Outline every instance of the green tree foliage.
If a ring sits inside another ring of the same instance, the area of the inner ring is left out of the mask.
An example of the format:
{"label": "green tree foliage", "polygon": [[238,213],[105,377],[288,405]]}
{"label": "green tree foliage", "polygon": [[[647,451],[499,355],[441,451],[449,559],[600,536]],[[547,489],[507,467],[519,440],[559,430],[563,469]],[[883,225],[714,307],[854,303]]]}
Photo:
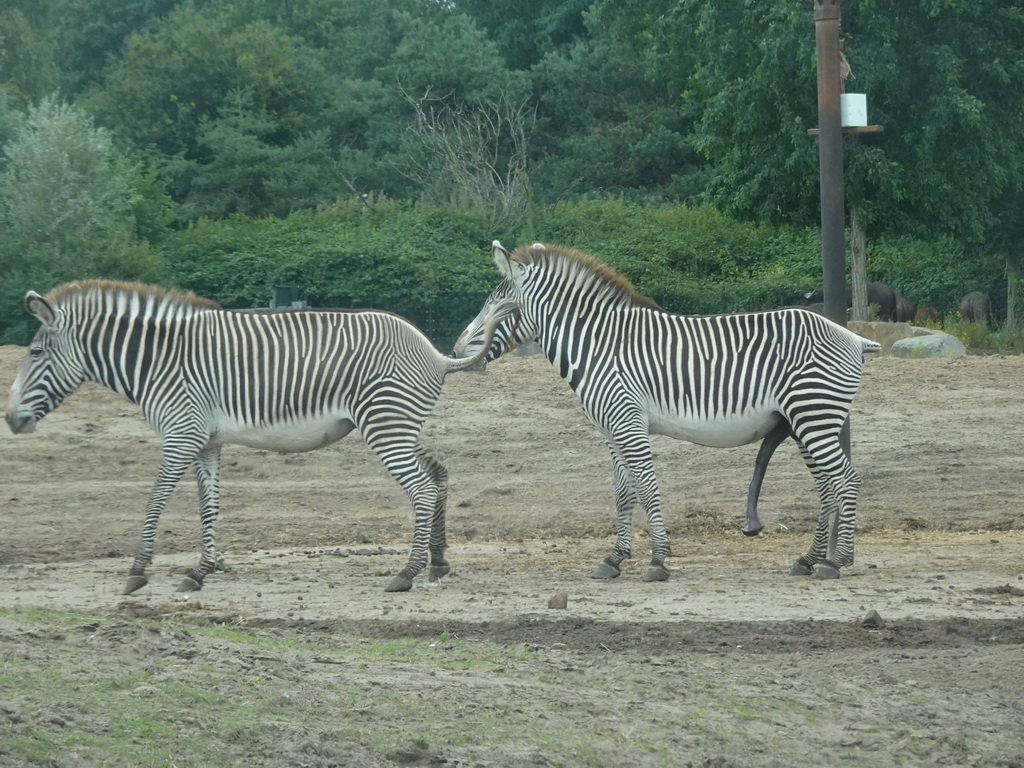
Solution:
{"label": "green tree foliage", "polygon": [[180,216],[187,221],[205,217],[221,218],[233,214],[258,216],[268,213],[284,217],[293,209],[314,207],[325,199],[331,202],[340,191],[340,178],[329,172],[334,165],[325,131],[315,131],[298,137],[284,146],[273,141],[278,125],[267,112],[254,107],[247,91],[231,95],[234,107],[226,106],[217,119],[201,119],[198,143],[202,159],[175,158],[167,164],[168,175],[175,180],[175,188],[181,201]]}
{"label": "green tree foliage", "polygon": [[588,34],[584,21],[584,13],[591,5],[591,0],[519,0],[513,3],[498,3],[487,0],[458,0],[453,5],[473,19],[477,26],[484,30],[497,47],[509,67],[518,70],[528,70],[554,49],[569,45]]}
{"label": "green tree foliage", "polygon": [[490,207],[494,221],[504,221],[510,212],[517,209],[527,187],[525,156],[532,120],[525,106],[528,85],[525,75],[508,71],[495,47],[467,16],[449,11],[435,14],[396,14],[403,35],[388,64],[376,72],[390,93],[399,94],[404,102],[395,114],[403,128],[387,159],[413,185],[412,192],[434,202],[463,202],[474,207]]}
{"label": "green tree foliage", "polygon": [[700,160],[690,148],[687,134],[690,127],[676,100],[657,83],[647,79],[638,63],[620,57],[611,40],[599,29],[588,39],[551,51],[535,66],[532,75],[537,101],[538,128],[534,142],[537,156],[544,159],[536,165],[533,188],[539,200],[552,201],[569,194],[628,193],[686,198],[695,191],[686,182]]}
{"label": "green tree foliage", "polygon": [[597,16],[643,64],[648,77],[675,87],[681,110],[693,117],[692,145],[710,164],[698,178],[703,200],[743,218],[807,224],[817,220],[817,147],[805,132],[816,123],[816,84],[814,72],[814,31],[811,11],[807,5],[780,0],[768,2],[710,3],[699,0],[661,0],[640,4],[627,0],[601,0]]}
{"label": "green tree foliage", "polygon": [[292,40],[284,32],[260,20],[238,27],[229,11],[196,8],[193,2],[184,3],[159,22],[152,32],[132,33],[125,51],[106,79],[103,87],[86,101],[102,123],[114,129],[140,147],[151,147],[168,157],[183,154],[190,159],[203,155],[199,143],[202,121],[218,118],[231,93],[247,91],[256,109],[278,117],[277,131],[282,142],[309,127],[315,101],[314,86],[304,74]]}
{"label": "green tree foliage", "polygon": [[[0,7],[0,146],[10,149],[25,141],[28,111],[56,87],[114,136],[107,176],[125,176],[132,202],[117,209],[117,227],[84,229],[81,254],[100,254],[95,243],[106,242],[109,260],[133,264],[152,242],[196,267],[173,276],[253,302],[256,290],[226,287],[258,280],[262,296],[275,281],[300,281],[308,269],[325,300],[360,301],[374,283],[395,309],[421,312],[449,273],[425,256],[400,264],[396,256],[423,236],[434,254],[445,235],[470,250],[491,242],[541,239],[584,247],[610,259],[665,305],[692,312],[788,304],[814,270],[819,198],[817,143],[805,132],[816,123],[814,24],[811,5],[790,0],[519,0],[515,3],[332,0],[11,0]],[[1011,277],[1019,274],[1023,257],[1024,100],[1011,97],[1024,87],[1024,12],[1020,3],[995,0],[858,0],[843,5],[850,89],[868,93],[870,118],[886,131],[845,141],[847,193],[870,230],[869,270],[919,301],[945,304],[970,289],[992,290],[1002,278],[1003,255]],[[11,202],[5,220],[10,242],[0,244],[6,270],[34,215]],[[341,253],[303,235],[302,226],[318,228],[334,216],[333,238],[355,238],[356,250]],[[516,106],[523,130],[478,132],[501,103]],[[27,245],[57,264],[70,247],[52,240]],[[398,274],[427,286],[418,298],[395,287]],[[325,255],[298,258],[284,238]],[[482,214],[514,198],[514,216]],[[439,224],[445,216],[469,226],[459,235]],[[244,269],[240,254],[252,250],[266,260]],[[76,262],[78,271],[96,273],[98,255]],[[23,173],[15,180],[26,189],[46,184]],[[332,281],[331,269],[353,274],[344,286]],[[0,157],[0,174],[23,161]],[[268,237],[279,251],[259,250]],[[662,201],[686,201],[677,211]]]}
{"label": "green tree foliage", "polygon": [[56,87],[58,76],[56,57],[56,35],[58,11],[60,0],[7,0],[0,8],[0,89],[14,98],[15,102],[24,104],[37,100],[50,93]]}
{"label": "green tree foliage", "polygon": [[[976,240],[985,230],[989,201],[1007,185],[1023,154],[1020,99],[1005,98],[1024,87],[1024,11],[1018,3],[916,0],[912,2],[863,0],[843,5],[843,30],[851,35],[845,53],[853,72],[845,87],[868,93],[870,118],[886,128],[881,136],[846,142],[846,179],[871,230],[922,235],[940,231]],[[621,40],[649,62],[651,76],[687,83],[683,98],[699,116],[693,141],[714,167],[706,176],[706,200],[734,214],[753,219],[814,223],[817,215],[817,146],[805,131],[816,123],[814,24],[810,7],[786,1],[731,3],[657,0],[639,5],[629,0],[600,0],[601,18],[613,27]]]}
{"label": "green tree foliage", "polygon": [[122,51],[126,40],[132,33],[151,28],[183,0],[63,0],[61,12],[63,22],[59,27],[58,57],[61,91],[67,97],[77,97],[85,91],[102,83],[112,63]]}
{"label": "green tree foliage", "polygon": [[132,185],[137,171],[113,146],[107,132],[95,126],[85,112],[49,97],[30,110],[23,125],[3,148],[4,161],[0,184],[0,312],[11,318],[27,287],[42,291],[67,280],[94,277],[137,279],[154,277],[159,263],[150,247],[138,241],[133,213],[139,197]]}
{"label": "green tree foliage", "polygon": [[853,35],[847,55],[854,72],[846,87],[868,93],[871,120],[885,126],[885,133],[878,139],[850,147],[848,177],[864,201],[867,215],[874,227],[926,236],[948,234],[974,244],[989,237],[993,203],[1008,187],[1017,186],[1024,170],[1024,101],[1010,95],[1024,90],[1024,6],[993,0],[920,0],[902,4],[889,0],[861,0],[844,8],[843,27]]}

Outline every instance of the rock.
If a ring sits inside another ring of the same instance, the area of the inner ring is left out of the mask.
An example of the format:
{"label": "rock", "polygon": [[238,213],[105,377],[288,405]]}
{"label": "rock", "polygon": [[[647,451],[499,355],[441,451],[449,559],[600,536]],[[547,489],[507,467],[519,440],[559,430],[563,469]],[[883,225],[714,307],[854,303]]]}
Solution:
{"label": "rock", "polygon": [[881,355],[906,358],[929,357],[954,357],[966,354],[964,347],[956,338],[942,331],[916,326],[906,323],[870,322],[849,321],[847,325],[848,329],[865,337],[878,342],[882,345]]}
{"label": "rock", "polygon": [[893,357],[904,358],[941,358],[958,357],[966,355],[966,349],[960,341],[951,335],[941,332],[932,332],[898,340],[893,343],[890,352]]}
{"label": "rock", "polygon": [[555,594],[549,599],[548,606],[551,609],[563,609],[567,608],[568,596],[566,592],[560,592]]}
{"label": "rock", "polygon": [[861,627],[869,629],[882,629],[885,625],[884,621],[877,611],[871,609],[861,621]]}

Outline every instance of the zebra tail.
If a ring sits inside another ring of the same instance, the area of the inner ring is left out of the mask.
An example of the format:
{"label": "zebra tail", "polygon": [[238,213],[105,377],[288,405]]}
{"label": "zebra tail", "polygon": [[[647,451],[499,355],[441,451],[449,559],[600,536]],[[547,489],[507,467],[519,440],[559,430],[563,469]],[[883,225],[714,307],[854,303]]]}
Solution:
{"label": "zebra tail", "polygon": [[862,359],[866,360],[869,354],[878,353],[882,351],[882,345],[878,342],[862,337],[860,338],[861,344]]}
{"label": "zebra tail", "polygon": [[479,350],[470,357],[459,359],[448,357],[447,373],[455,372],[471,368],[484,358],[491,345],[497,326],[516,310],[518,304],[512,299],[506,299],[492,304],[485,318],[484,329],[485,335],[483,343]]}

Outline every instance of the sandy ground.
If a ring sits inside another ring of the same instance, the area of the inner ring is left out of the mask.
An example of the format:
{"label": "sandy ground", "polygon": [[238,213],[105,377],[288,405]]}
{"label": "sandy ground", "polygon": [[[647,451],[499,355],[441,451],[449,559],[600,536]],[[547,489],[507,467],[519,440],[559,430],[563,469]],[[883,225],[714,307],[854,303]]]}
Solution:
{"label": "sandy ground", "polygon": [[[491,365],[485,373],[450,376],[423,440],[450,469],[449,556],[454,572],[436,587],[421,576],[409,594],[384,594],[383,587],[405,561],[412,521],[406,497],[356,435],[314,453],[285,456],[235,447],[225,449],[218,545],[229,570],[209,576],[203,591],[181,601],[173,588],[199,557],[195,483],[183,482],[163,517],[149,586],[129,598],[119,595],[141,529],[142,510],[159,458],[160,447],[135,406],[94,385],[86,385],[29,435],[0,438],[0,608],[46,607],[99,616],[216,620],[299,633],[332,629],[370,638],[449,636],[528,646],[549,657],[577,652],[598,653],[622,703],[642,719],[685,689],[684,670],[711,669],[732,700],[789,701],[796,695],[820,702],[821,721],[781,707],[773,733],[738,717],[721,728],[751,728],[750,739],[731,740],[699,733],[673,736],[677,756],[666,761],[643,752],[608,756],[609,764],[705,766],[906,765],[1024,766],[1024,524],[1020,521],[1024,446],[1024,357],[972,357],[949,360],[870,360],[852,418],[854,464],[863,477],[855,564],[833,583],[786,577],[789,564],[807,549],[818,508],[810,477],[792,444],[779,448],[762,494],[763,536],[747,539],[739,531],[755,448],[710,449],[656,437],[654,443],[673,552],[669,583],[644,584],[646,530],[639,512],[635,555],[615,582],[594,582],[585,576],[610,549],[614,533],[610,462],[599,435],[585,422],[575,397],[541,358],[510,358]],[[440,745],[422,760],[429,765],[573,765],[573,758],[557,754],[525,763],[521,755]],[[554,695],[537,697],[536,708],[587,721],[592,710]],[[11,382],[24,349],[0,347],[0,383]],[[459,687],[482,700],[508,694],[485,680],[460,680]],[[8,621],[4,642],[38,647],[48,641]],[[289,766],[288,755],[267,753],[258,764]],[[862,627],[867,612],[877,610],[885,626]],[[559,591],[569,596],[565,610],[547,607]]]}

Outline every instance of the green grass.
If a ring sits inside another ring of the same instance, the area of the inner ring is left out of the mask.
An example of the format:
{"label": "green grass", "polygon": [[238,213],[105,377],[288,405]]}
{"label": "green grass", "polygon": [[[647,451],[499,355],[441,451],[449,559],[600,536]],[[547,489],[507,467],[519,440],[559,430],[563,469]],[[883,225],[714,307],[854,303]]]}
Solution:
{"label": "green grass", "polygon": [[976,755],[977,747],[963,730],[949,727],[961,720],[952,703],[936,710],[936,720],[917,716],[912,729],[872,715],[872,702],[901,696],[910,713],[931,707],[931,690],[879,692],[870,676],[861,682],[817,677],[814,686],[759,684],[723,656],[664,653],[666,662],[653,667],[643,651],[528,650],[524,645],[464,640],[448,632],[429,638],[366,638],[320,628],[256,628],[208,622],[198,615],[169,619],[126,619],[32,610],[0,610],[0,765],[207,766],[359,766],[369,768],[422,763],[394,757],[414,747],[453,762],[496,765],[541,764],[579,768],[626,764],[648,768],[678,766],[697,744],[705,755],[723,755],[743,765],[753,737],[766,755],[797,755],[792,750],[833,732],[829,725],[851,716],[873,744],[901,738],[923,754],[961,757]]}
{"label": "green grass", "polygon": [[[34,609],[22,611],[0,611],[0,620],[7,619],[34,635],[27,652],[0,645],[0,694],[8,711],[18,713],[18,727],[7,728],[0,714],[0,765],[6,751],[31,765],[44,765],[53,754],[111,766],[160,765],[246,765],[306,736],[339,744],[358,744],[380,760],[413,738],[404,727],[382,728],[373,724],[401,721],[419,724],[415,736],[428,744],[473,745],[559,740],[557,728],[536,723],[519,702],[479,710],[459,700],[439,704],[458,690],[432,680],[439,675],[503,676],[509,667],[532,660],[531,652],[484,643],[465,643],[447,634],[432,640],[404,639],[373,641],[325,633],[280,636],[275,633],[222,624],[184,624],[144,619],[125,621]],[[186,651],[184,657],[162,650],[161,633],[186,634],[187,641],[167,646]],[[408,695],[410,682],[416,688],[437,688],[436,695]],[[217,650],[188,657],[193,645]],[[301,669],[323,673],[304,679]],[[374,681],[375,670],[384,670],[379,684]],[[349,670],[361,670],[349,683]],[[341,754],[351,748],[336,746]]]}
{"label": "green grass", "polygon": [[946,316],[941,324],[927,324],[928,326],[941,330],[959,339],[968,351],[975,353],[1010,353],[1017,354],[1024,353],[1024,327],[1012,331],[1002,327],[993,330],[984,324],[971,323],[964,320],[957,311]]}

